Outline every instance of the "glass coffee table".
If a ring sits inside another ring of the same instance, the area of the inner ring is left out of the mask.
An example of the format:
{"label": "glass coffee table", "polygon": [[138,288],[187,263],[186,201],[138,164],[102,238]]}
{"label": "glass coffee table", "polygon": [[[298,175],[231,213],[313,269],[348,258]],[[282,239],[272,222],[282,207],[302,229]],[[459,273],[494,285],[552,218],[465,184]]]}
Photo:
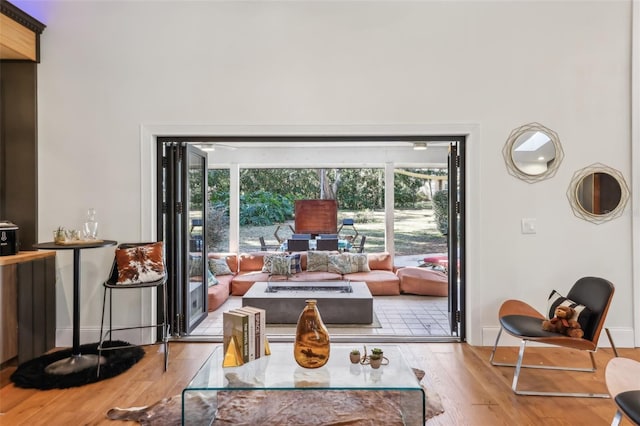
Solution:
{"label": "glass coffee table", "polygon": [[[376,344],[375,347],[382,349],[389,362],[376,370],[367,364],[352,364],[349,359],[349,352],[356,347],[363,353],[363,347],[345,344],[332,344],[328,363],[317,369],[305,369],[297,365],[293,356],[293,343],[270,344],[271,354],[237,367],[222,367],[224,356],[222,346],[218,346],[182,392],[182,425],[217,424],[216,418],[222,424],[303,424],[310,425],[331,420],[336,422],[373,421],[383,424],[414,425],[425,425],[425,392],[399,346]],[[203,401],[209,408],[209,417],[203,419]],[[367,345],[369,352],[375,345]]]}

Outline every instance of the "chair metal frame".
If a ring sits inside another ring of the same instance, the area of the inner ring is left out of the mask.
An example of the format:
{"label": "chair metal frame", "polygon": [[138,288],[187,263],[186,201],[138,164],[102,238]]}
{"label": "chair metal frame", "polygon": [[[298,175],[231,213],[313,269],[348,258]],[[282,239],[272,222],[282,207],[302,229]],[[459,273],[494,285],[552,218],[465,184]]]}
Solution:
{"label": "chair metal frame", "polygon": [[[106,351],[138,346],[136,345],[104,346],[104,343],[112,341],[113,333],[119,331],[142,329],[161,328],[162,332],[161,338],[164,348],[164,372],[168,370],[169,354],[168,339],[169,335],[168,308],[167,280],[166,267],[164,276],[158,280],[150,282],[144,282],[128,284],[117,284],[118,275],[118,271],[116,259],[115,258],[113,264],[109,278],[103,282],[104,291],[103,294],[102,315],[100,331],[100,341],[97,348],[99,356],[102,356],[102,352]],[[154,324],[125,327],[113,328],[113,290],[122,290],[148,288],[159,288],[162,287],[163,311],[163,320],[160,324],[157,320]],[[109,293],[109,329],[105,331],[104,328],[106,306],[107,290]],[[152,243],[122,243],[117,247],[122,249],[150,244]],[[97,369],[98,377],[100,373],[100,362]]]}
{"label": "chair metal frame", "polygon": [[264,237],[260,236],[259,239],[262,251],[276,250],[279,247],[275,246],[270,246],[266,244]]}
{"label": "chair metal frame", "polygon": [[[353,230],[355,233],[352,237],[352,241],[354,241],[358,237],[359,233],[355,226],[354,221],[355,220],[348,218],[350,219],[343,219],[342,223],[338,229],[338,233],[340,237],[341,233],[341,232],[344,226],[350,226]],[[346,239],[344,235],[343,237],[341,238]]]}
{"label": "chair metal frame", "polygon": [[352,247],[355,249],[356,249],[357,253],[362,253],[364,252],[365,242],[367,237],[365,236],[367,235],[362,235],[360,241],[359,245],[355,246]]}
{"label": "chair metal frame", "polygon": [[[602,310],[594,313],[598,318],[591,330],[585,330],[585,338],[573,338],[562,334],[543,331],[540,324],[547,317],[526,303],[518,300],[507,300],[501,306],[498,314],[501,326],[490,356],[490,365],[504,367],[515,367],[512,385],[513,392],[518,395],[535,396],[548,396],[609,398],[609,394],[581,392],[555,392],[517,389],[522,368],[552,370],[558,370],[582,372],[596,372],[596,366],[594,354],[597,350],[597,345],[615,289],[612,283],[602,278],[590,277],[583,277],[577,281],[566,297],[578,303],[584,303],[576,296],[575,290],[581,285],[588,285],[592,283],[609,288],[607,299]],[[587,351],[590,357],[591,363],[591,368],[560,366],[523,364],[526,345],[529,341],[555,346]],[[495,355],[503,330],[514,337],[521,339],[517,361],[514,363],[494,362]],[[534,324],[539,321],[540,331],[531,336],[519,334],[514,330],[505,327],[508,323],[504,318],[509,316],[515,316],[530,320]],[[609,331],[605,329],[609,340],[616,356],[617,352],[615,345]]]}

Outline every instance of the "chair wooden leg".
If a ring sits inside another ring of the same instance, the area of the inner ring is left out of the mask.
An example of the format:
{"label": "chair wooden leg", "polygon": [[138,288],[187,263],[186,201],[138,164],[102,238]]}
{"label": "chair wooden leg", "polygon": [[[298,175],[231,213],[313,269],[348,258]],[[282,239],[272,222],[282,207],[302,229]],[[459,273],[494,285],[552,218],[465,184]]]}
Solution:
{"label": "chair wooden leg", "polygon": [[616,357],[619,357],[619,355],[617,351],[617,349],[612,338],[610,331],[608,328],[605,328],[605,331],[609,340],[614,353],[615,358]]}
{"label": "chair wooden leg", "polygon": [[503,328],[501,327],[496,338],[490,357],[490,363],[495,366],[500,365],[500,364],[494,362],[494,358],[497,347],[502,333]]}

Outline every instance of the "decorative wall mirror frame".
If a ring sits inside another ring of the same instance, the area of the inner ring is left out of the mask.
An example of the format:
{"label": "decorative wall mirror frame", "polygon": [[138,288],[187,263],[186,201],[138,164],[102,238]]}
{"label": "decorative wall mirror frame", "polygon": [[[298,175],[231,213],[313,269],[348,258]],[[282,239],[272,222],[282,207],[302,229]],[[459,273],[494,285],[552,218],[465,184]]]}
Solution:
{"label": "decorative wall mirror frame", "polygon": [[572,178],[567,193],[568,198],[575,215],[585,220],[598,224],[608,221],[621,216],[628,201],[630,192],[622,173],[601,163],[595,163],[575,172]]}
{"label": "decorative wall mirror frame", "polygon": [[533,122],[517,128],[511,132],[502,150],[509,174],[529,183],[533,183],[553,177],[562,162],[564,155],[557,133],[539,123]]}

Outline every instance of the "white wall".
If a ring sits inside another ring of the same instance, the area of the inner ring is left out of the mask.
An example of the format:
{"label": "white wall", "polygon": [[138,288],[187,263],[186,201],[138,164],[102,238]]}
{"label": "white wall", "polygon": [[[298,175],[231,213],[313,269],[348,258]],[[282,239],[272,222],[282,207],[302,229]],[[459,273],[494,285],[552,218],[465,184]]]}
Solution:
{"label": "white wall", "polygon": [[[41,20],[48,25],[42,37],[42,61],[39,67],[39,238],[48,241],[57,225],[79,226],[88,207],[97,208],[103,237],[125,242],[146,237],[149,187],[139,170],[150,167],[146,144],[149,129],[197,126],[268,126],[307,125],[313,127],[355,125],[365,129],[383,125],[474,129],[469,154],[470,187],[468,243],[469,341],[474,345],[492,344],[497,327],[496,309],[504,298],[524,298],[541,310],[551,288],[565,292],[576,279],[587,274],[606,277],[617,286],[609,322],[619,346],[633,346],[631,208],[615,220],[598,226],[574,217],[564,194],[574,171],[597,161],[620,170],[628,180],[631,172],[630,98],[631,0],[604,1],[456,1],[370,2],[72,1],[40,3]],[[558,132],[566,156],[555,178],[531,185],[508,175],[500,152],[511,130],[534,120]],[[82,341],[96,341],[102,286],[112,258],[112,249],[83,251]],[[59,253],[58,345],[70,345],[71,258]],[[521,235],[520,218],[537,218],[538,234]],[[133,322],[140,300],[134,298],[120,303]]]}

